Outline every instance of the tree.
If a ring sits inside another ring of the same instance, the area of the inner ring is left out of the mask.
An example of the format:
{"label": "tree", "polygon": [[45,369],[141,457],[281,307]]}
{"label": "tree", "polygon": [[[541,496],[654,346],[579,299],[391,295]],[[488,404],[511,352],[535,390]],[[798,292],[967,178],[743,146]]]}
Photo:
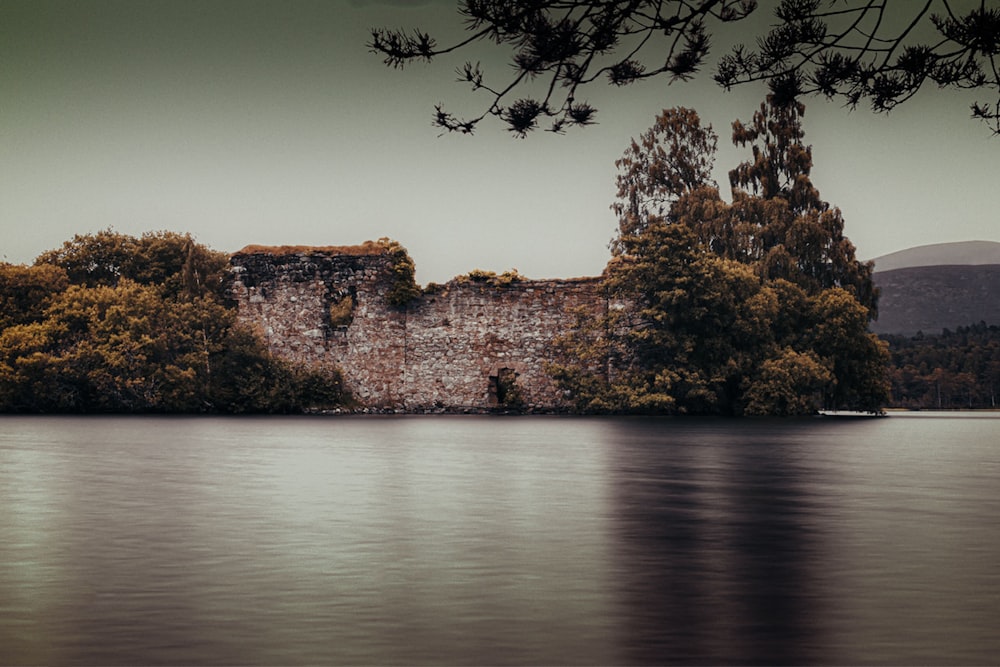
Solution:
{"label": "tree", "polygon": [[[517,136],[524,136],[549,118],[552,132],[593,123],[597,109],[578,99],[582,88],[601,79],[617,87],[664,75],[672,82],[696,77],[710,55],[711,37],[728,23],[744,21],[758,9],[754,0],[459,0],[458,9],[470,35],[454,44],[442,46],[424,30],[373,29],[368,46],[390,66],[401,67],[414,60],[428,61],[479,42],[493,42],[511,50],[512,75],[499,83],[488,78],[479,63],[468,62],[458,70],[459,80],[488,95],[485,110],[478,116],[459,119],[438,105],[433,123],[447,130],[471,133],[486,116],[498,117]],[[755,39],[755,47],[735,46],[718,61],[713,78],[723,88],[764,80],[779,99],[785,102],[807,94],[842,100],[852,107],[867,101],[875,112],[886,112],[909,99],[927,83],[954,89],[983,89],[998,95],[997,102],[975,102],[970,111],[1000,134],[1000,10],[983,1],[943,0],[845,0],[837,3],[818,0],[782,0],[774,10],[773,24]],[[516,98],[517,92],[540,78],[544,86],[539,96]]]}
{"label": "tree", "polygon": [[633,140],[623,156],[614,163],[620,169],[617,178],[617,198],[610,208],[619,216],[621,234],[625,236],[639,232],[653,219],[662,219],[669,211],[678,198],[700,187],[714,184],[711,177],[717,145],[717,136],[710,125],[703,128],[696,111],[680,107],[665,110],[655,118],[653,126],[641,135],[638,142]]}
{"label": "tree", "polygon": [[834,384],[826,388],[826,406],[835,409],[858,409],[877,412],[889,400],[889,385],[887,369],[890,358],[887,345],[874,334],[867,332],[868,310],[852,293],[837,287],[824,290],[809,301],[809,325],[804,337],[804,345],[826,360],[834,378]]}
{"label": "tree", "polygon": [[107,229],[91,235],[75,235],[73,239],[65,242],[61,248],[43,253],[36,259],[36,265],[43,265],[47,264],[60,267],[65,271],[71,283],[90,287],[115,285],[123,277],[128,277],[128,268],[137,249],[138,240],[133,237]]}
{"label": "tree", "polygon": [[656,117],[653,127],[631,143],[619,161],[618,196],[612,208],[619,216],[619,237],[611,244],[616,253],[622,238],[640,232],[653,218],[689,224],[704,245],[721,257],[752,265],[766,279],[784,279],[803,287],[809,295],[836,286],[852,292],[874,317],[877,313],[877,293],[871,277],[874,265],[857,261],[853,244],[843,234],[844,222],[840,211],[825,202],[811,180],[812,148],[804,143],[804,105],[797,102],[780,103],[770,94],[748,122],[733,121],[733,145],[750,148],[752,157],[729,172],[733,204],[725,204],[710,176],[716,149],[716,137],[711,127],[702,128],[697,113],[685,108],[665,110]]}
{"label": "tree", "polygon": [[604,286],[612,303],[617,304],[600,323],[584,322],[559,342],[566,355],[580,362],[558,365],[552,368],[557,380],[572,393],[581,411],[707,414],[738,414],[742,412],[741,385],[774,344],[770,324],[779,310],[776,296],[749,267],[704,251],[694,230],[684,222],[670,223],[655,219],[639,233],[621,238],[622,253],[611,260],[605,272]]}
{"label": "tree", "polygon": [[68,279],[64,270],[58,267],[49,265],[33,266],[32,267],[0,263],[0,330],[12,325],[29,323],[40,319],[51,298],[63,291],[68,285]]}
{"label": "tree", "polygon": [[0,403],[1,412],[297,412],[306,408],[340,406],[349,401],[335,368],[304,369],[274,358],[258,335],[238,325],[235,311],[224,293],[222,278],[228,262],[224,256],[195,243],[188,235],[161,232],[136,238],[107,230],[94,235],[77,236],[58,250],[44,253],[33,267],[0,266]]}
{"label": "tree", "polygon": [[[824,407],[879,412],[888,397],[886,346],[867,330],[876,295],[869,266],[857,261],[838,212],[822,201],[809,179],[812,151],[802,144],[802,106],[779,107],[770,96],[749,126],[734,122],[734,143],[751,146],[754,158],[731,171],[734,204],[723,203],[705,171],[696,177],[688,166],[712,164],[714,141],[689,141],[706,135],[693,111],[666,110],[640,142],[633,141],[619,165],[619,234],[602,282],[613,307],[598,321],[584,321],[559,342],[570,362],[553,366],[553,375],[585,411],[693,413],[706,414],[808,414]],[[693,145],[699,149],[678,162],[674,147]]]}
{"label": "tree", "polygon": [[740,231],[740,238],[726,239],[727,245],[756,262],[765,277],[786,279],[802,286],[810,293],[833,287],[841,287],[851,292],[868,311],[870,319],[877,314],[877,292],[872,281],[873,263],[862,263],[856,259],[854,246],[843,234],[844,222],[840,211],[823,200],[811,181],[812,149],[803,143],[802,119],[805,112],[804,104],[793,101],[781,101],[774,95],[769,95],[748,124],[733,122],[733,145],[752,148],[752,159],[737,166],[729,174],[733,192],[733,221],[727,228]]}
{"label": "tree", "polygon": [[745,395],[746,401],[745,414],[784,416],[807,414],[817,411],[822,405],[822,391],[832,383],[833,376],[817,355],[810,351],[800,353],[786,347],[777,357],[766,360],[761,365],[759,377],[749,383]]}
{"label": "tree", "polygon": [[195,242],[191,235],[165,231],[145,233],[139,238],[106,229],[95,234],[77,235],[58,249],[45,252],[36,259],[36,266],[52,265],[63,269],[71,282],[89,287],[117,285],[120,280],[127,279],[145,285],[160,285],[165,295],[191,298],[211,293],[219,296],[228,259],[225,254],[213,251]]}

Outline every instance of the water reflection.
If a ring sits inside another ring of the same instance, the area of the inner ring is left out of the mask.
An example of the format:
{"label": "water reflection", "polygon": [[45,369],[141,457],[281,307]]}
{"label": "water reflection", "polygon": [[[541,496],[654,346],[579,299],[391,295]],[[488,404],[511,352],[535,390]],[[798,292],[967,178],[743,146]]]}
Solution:
{"label": "water reflection", "polygon": [[766,663],[773,664],[817,662],[819,632],[812,622],[817,596],[813,586],[820,537],[809,525],[808,471],[785,450],[766,441],[775,434],[733,429],[731,423],[693,422],[673,427],[665,439],[661,422],[634,422],[620,434],[615,453],[615,512],[628,629],[627,656],[629,663]]}
{"label": "water reflection", "polygon": [[8,440],[1,448],[0,499],[21,521],[0,520],[0,561],[17,566],[0,568],[0,593],[23,592],[0,610],[0,664],[516,664],[537,663],[608,664],[618,661],[608,616],[610,592],[602,448],[578,445],[563,427],[474,420],[189,420],[55,421],[52,440],[36,448]]}
{"label": "water reflection", "polygon": [[0,664],[819,664],[988,663],[1000,652],[1000,523],[1000,418],[850,420],[476,419],[0,419]]}

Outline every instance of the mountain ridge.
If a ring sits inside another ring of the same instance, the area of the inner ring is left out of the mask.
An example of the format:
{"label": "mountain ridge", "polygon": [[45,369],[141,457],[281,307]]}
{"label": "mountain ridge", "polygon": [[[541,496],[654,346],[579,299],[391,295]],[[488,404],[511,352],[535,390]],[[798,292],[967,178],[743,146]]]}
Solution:
{"label": "mountain ridge", "polygon": [[984,322],[989,325],[1000,325],[1000,243],[988,241],[965,241],[914,247],[876,258],[873,279],[880,291],[878,320],[871,323],[871,331],[881,334],[898,334],[911,336],[917,333],[938,334],[944,329],[952,329]]}
{"label": "mountain ridge", "polygon": [[966,241],[934,244],[912,247],[874,258],[876,272],[890,271],[896,269],[934,266],[957,265],[967,266],[1000,264],[1000,242],[980,240]]}

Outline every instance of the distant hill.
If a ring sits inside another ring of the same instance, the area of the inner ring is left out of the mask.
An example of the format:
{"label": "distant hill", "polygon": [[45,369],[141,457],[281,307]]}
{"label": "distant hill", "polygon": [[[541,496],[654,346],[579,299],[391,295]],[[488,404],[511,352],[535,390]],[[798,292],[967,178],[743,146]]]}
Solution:
{"label": "distant hill", "polygon": [[916,247],[876,258],[874,280],[880,289],[879,319],[871,324],[873,332],[912,335],[920,331],[931,334],[984,321],[988,324],[1000,325],[1000,243],[984,241],[971,241]]}
{"label": "distant hill", "polygon": [[989,241],[968,241],[950,243],[926,245],[903,250],[875,258],[875,268],[877,272],[913,267],[952,265],[981,265],[1000,264],[1000,243]]}

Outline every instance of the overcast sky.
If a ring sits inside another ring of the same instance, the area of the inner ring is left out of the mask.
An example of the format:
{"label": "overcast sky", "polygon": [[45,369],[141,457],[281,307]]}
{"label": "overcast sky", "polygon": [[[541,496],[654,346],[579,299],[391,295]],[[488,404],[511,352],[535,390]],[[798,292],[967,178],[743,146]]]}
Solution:
{"label": "overcast sky", "polygon": [[[727,171],[747,155],[729,144],[730,122],[749,119],[764,96],[763,88],[744,87],[726,94],[703,75],[697,82],[670,85],[658,79],[622,89],[595,87],[580,95],[599,107],[599,125],[557,136],[542,131],[520,141],[486,120],[475,137],[443,135],[429,123],[435,102],[471,113],[482,101],[453,79],[463,60],[505,56],[489,49],[393,71],[365,48],[369,28],[420,26],[454,34],[462,24],[448,0],[0,0],[0,259],[20,264],[78,234],[108,228],[131,234],[164,229],[191,233],[202,243],[229,253],[249,244],[341,245],[387,236],[402,242],[416,261],[418,282],[440,282],[475,268],[498,271],[514,268],[533,278],[596,275],[603,269],[617,222],[608,208],[614,196],[615,160],[664,106],[693,106],[721,135],[717,178],[728,195]],[[1000,241],[996,200],[1000,174],[1000,142],[985,125],[968,119],[969,96],[929,91],[886,117],[807,99],[806,141],[814,146],[813,180],[824,198],[844,211],[847,233],[865,259],[922,244],[979,239]]]}

